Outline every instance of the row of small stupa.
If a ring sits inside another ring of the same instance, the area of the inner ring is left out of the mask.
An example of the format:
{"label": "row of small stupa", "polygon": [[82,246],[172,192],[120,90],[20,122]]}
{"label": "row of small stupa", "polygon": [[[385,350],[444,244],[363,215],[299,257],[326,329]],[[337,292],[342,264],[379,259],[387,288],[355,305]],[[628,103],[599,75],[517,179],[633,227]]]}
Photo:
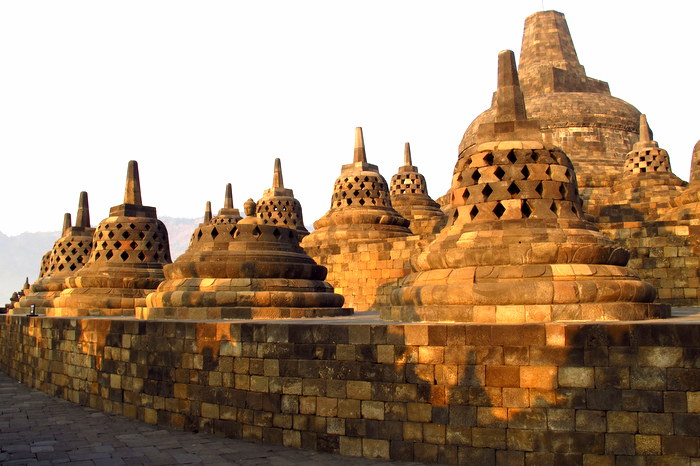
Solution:
{"label": "row of small stupa", "polygon": [[[273,186],[259,202],[246,201],[244,219],[233,204],[229,185],[224,208],[213,218],[209,206],[203,222],[194,232],[187,252],[170,264],[166,227],[157,219],[155,208],[142,206],[136,162],[130,162],[124,203],[111,209],[110,214],[94,231],[88,226],[86,197],[82,197],[77,227],[67,227],[47,260],[48,266],[14,311],[24,311],[34,303],[50,316],[98,315],[135,315],[139,318],[208,319],[309,317],[346,315],[352,312],[327,281],[324,264],[315,264],[301,246],[345,240],[378,240],[412,235],[411,224],[432,217],[435,231],[443,224],[439,206],[426,195],[425,182],[411,162],[408,146],[405,164],[388,185],[375,164],[368,164],[361,131],[357,129],[353,163],[344,165],[334,187],[330,210],[315,223],[311,234],[304,229],[300,207],[291,190],[284,188],[279,161],[276,165]],[[412,262],[415,272],[401,280],[391,295],[391,306],[381,309],[382,319],[398,321],[499,321],[499,313],[522,313],[522,321],[641,319],[669,316],[669,306],[655,303],[656,291],[625,266],[630,254],[606,238],[585,218],[573,165],[562,149],[543,143],[537,120],[528,119],[512,51],[499,53],[498,82],[491,119],[482,119],[474,133],[474,144],[462,148],[453,175],[447,224],[424,250],[415,252]],[[75,270],[66,265],[68,252]]]}

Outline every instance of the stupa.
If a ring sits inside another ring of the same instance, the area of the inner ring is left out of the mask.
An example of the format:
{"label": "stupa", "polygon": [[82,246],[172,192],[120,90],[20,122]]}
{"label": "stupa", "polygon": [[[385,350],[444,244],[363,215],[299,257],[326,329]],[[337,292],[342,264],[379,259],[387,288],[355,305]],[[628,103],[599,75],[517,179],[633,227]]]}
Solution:
{"label": "stupa", "polygon": [[266,224],[285,226],[295,229],[301,239],[309,233],[304,225],[301,205],[295,197],[292,189],[285,188],[284,185],[280,158],[275,158],[274,165],[272,187],[264,191],[262,198],[257,202],[256,215]]}
{"label": "stupa", "polygon": [[495,98],[493,121],[480,123],[475,133],[475,144],[461,149],[452,180],[451,214],[446,227],[424,251],[415,256],[412,262],[416,272],[405,277],[391,296],[392,307],[380,311],[385,320],[418,321],[520,322],[570,320],[632,320],[669,316],[669,305],[654,304],[655,289],[639,279],[631,269],[625,267],[630,254],[602,235],[584,218],[573,165],[562,149],[542,142],[539,122],[527,118],[526,107],[519,84],[513,51],[504,51],[499,54],[498,87]]}
{"label": "stupa", "polygon": [[[576,171],[586,212],[597,216],[596,208],[607,203],[611,187],[621,172],[627,154],[632,146],[638,139],[638,125],[640,112],[632,105],[611,95],[608,83],[588,77],[578,58],[564,14],[554,11],[541,11],[528,16],[525,21],[519,67],[521,86],[529,116],[539,122],[541,135],[545,143],[561,147],[571,159]],[[481,123],[494,121],[495,102],[491,108],[480,115],[467,129],[460,145],[460,152],[475,144],[476,130]]]}
{"label": "stupa", "polygon": [[671,206],[671,200],[681,194],[687,183],[682,180],[672,173],[669,157],[667,151],[659,147],[658,143],[654,140],[645,115],[641,114],[640,119],[640,140],[634,144],[633,149],[627,154],[623,174],[620,178],[612,187],[612,194],[608,200],[608,205],[600,208],[600,215],[596,218],[599,223],[622,222],[647,222],[656,218]]}
{"label": "stupa", "polygon": [[53,300],[64,290],[66,278],[81,269],[88,260],[92,246],[92,237],[95,229],[90,227],[88,196],[86,192],[80,192],[78,207],[75,227],[71,225],[71,214],[65,213],[62,234],[46,257],[45,264],[42,258],[42,269],[39,279],[32,284],[25,296],[20,299],[12,313],[29,314],[31,304],[35,305],[35,313],[44,314],[46,308],[53,306]]}
{"label": "stupa", "polygon": [[404,163],[392,177],[390,194],[392,206],[402,216],[410,221],[410,228],[413,233],[421,235],[426,235],[438,232],[445,224],[446,218],[439,205],[428,195],[427,184],[425,178],[412,163],[410,144],[406,141],[404,149]]}
{"label": "stupa", "polygon": [[90,257],[82,268],[66,279],[66,288],[54,301],[54,308],[48,308],[46,314],[52,316],[134,316],[134,307],[145,305],[145,296],[154,290],[163,279],[163,265],[171,263],[168,236],[165,226],[157,217],[156,208],[142,205],[140,182],[137,161],[130,161],[128,167],[124,203],[110,208],[109,217],[101,221],[93,235]]}
{"label": "stupa", "polygon": [[246,217],[235,222],[223,223],[210,222],[201,224],[194,232],[188,250],[173,263],[164,267],[165,278],[156,291],[147,296],[147,307],[136,309],[136,317],[144,319],[252,319],[326,317],[352,314],[352,309],[342,308],[344,299],[326,282],[326,268],[315,263],[300,247],[297,230],[280,224],[266,223],[257,216],[255,202],[249,199],[245,204]]}
{"label": "stupa", "polygon": [[690,182],[700,180],[700,140],[698,140],[693,149],[691,165],[690,176]]}
{"label": "stupa", "polygon": [[314,223],[314,231],[304,239],[303,246],[327,242],[331,244],[338,241],[358,239],[382,239],[410,235],[409,222],[392,207],[388,185],[376,166],[367,162],[362,128],[358,127],[355,132],[355,143],[353,163],[342,165],[340,176],[335,180],[330,210]]}

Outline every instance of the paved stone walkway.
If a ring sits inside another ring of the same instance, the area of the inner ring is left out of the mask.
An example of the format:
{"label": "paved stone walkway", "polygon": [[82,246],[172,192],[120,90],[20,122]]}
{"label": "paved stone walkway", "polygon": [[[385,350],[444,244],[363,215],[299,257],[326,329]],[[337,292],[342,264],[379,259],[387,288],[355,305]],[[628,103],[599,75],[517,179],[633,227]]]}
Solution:
{"label": "paved stone walkway", "polygon": [[199,433],[182,432],[108,414],[62,400],[26,386],[0,372],[0,465],[38,465],[61,464],[84,465],[159,465],[182,464],[228,465],[336,465],[351,466],[388,464],[395,465],[416,465],[420,463],[391,462],[347,457],[277,446],[264,445]]}

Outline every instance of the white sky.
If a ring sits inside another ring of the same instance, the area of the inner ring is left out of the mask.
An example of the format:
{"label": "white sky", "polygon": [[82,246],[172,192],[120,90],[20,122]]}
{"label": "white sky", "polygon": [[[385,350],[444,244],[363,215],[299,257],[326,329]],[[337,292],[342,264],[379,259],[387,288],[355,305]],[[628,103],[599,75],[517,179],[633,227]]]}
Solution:
{"label": "white sky", "polygon": [[699,73],[697,20],[700,2],[506,0],[489,2],[384,0],[320,1],[6,1],[0,2],[0,165],[3,195],[0,204],[0,231],[11,236],[26,231],[59,231],[66,210],[75,215],[79,191],[88,190],[93,226],[108,215],[108,207],[122,203],[127,160],[139,161],[144,204],[157,207],[160,216],[200,217],[209,199],[215,211],[222,207],[225,183],[232,182],[235,206],[241,209],[246,198],[258,199],[271,182],[274,157],[281,157],[286,187],[293,189],[304,210],[305,223],[310,225],[328,209],[334,181],[342,164],[352,161],[355,126],[363,126],[369,163],[377,164],[387,181],[403,162],[403,142],[411,141],[414,163],[426,177],[433,198],[447,191],[462,134],[474,117],[487,108],[496,85],[497,51],[510,48],[519,54],[524,18],[544,7],[565,13],[578,54],[589,76],[609,82],[612,95],[625,99],[647,115],[656,140],[669,151],[675,174],[687,180],[692,147],[700,137],[698,79]]}

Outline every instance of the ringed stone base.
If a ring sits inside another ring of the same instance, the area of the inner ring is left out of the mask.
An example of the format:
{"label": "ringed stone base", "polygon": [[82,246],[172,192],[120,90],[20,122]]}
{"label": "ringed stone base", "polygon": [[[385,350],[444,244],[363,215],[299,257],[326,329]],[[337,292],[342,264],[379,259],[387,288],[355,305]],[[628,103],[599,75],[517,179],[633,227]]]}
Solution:
{"label": "ringed stone base", "polygon": [[258,320],[265,319],[316,318],[346,316],[353,315],[353,309],[349,308],[299,308],[277,307],[182,307],[153,308],[141,307],[136,309],[136,318],[140,319],[195,320],[211,320],[244,319]]}
{"label": "ringed stone base", "polygon": [[589,304],[537,305],[491,305],[461,306],[422,306],[418,307],[394,306],[380,309],[380,315],[383,320],[399,322],[463,322],[486,323],[526,323],[562,321],[611,321],[642,320],[668,318],[671,314],[670,306],[666,304],[654,303],[593,303]]}

